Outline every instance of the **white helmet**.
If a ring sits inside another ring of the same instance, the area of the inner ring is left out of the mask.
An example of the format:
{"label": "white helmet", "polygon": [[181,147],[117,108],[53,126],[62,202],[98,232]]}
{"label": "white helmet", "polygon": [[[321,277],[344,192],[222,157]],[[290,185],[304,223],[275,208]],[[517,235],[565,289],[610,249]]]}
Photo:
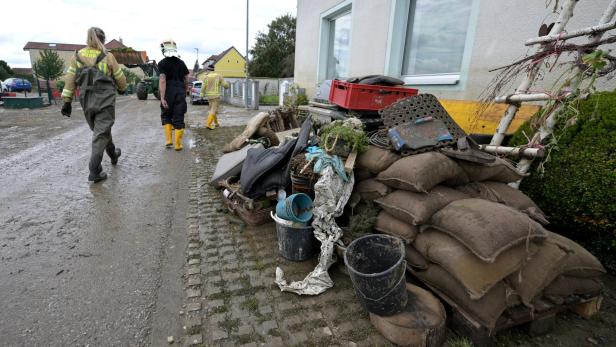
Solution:
{"label": "white helmet", "polygon": [[176,56],[177,58],[178,54],[177,49],[177,45],[173,39],[165,39],[167,40],[163,40],[160,46],[163,54],[165,57]]}

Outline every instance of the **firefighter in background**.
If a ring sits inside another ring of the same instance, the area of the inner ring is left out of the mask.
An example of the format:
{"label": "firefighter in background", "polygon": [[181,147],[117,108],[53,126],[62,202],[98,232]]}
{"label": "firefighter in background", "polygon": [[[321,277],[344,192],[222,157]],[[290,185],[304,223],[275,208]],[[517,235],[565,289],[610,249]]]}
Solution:
{"label": "firefighter in background", "polygon": [[229,84],[224,80],[223,76],[213,71],[214,67],[208,65],[206,74],[202,81],[203,82],[200,94],[202,97],[206,96],[209,104],[209,112],[206,127],[211,130],[215,129],[213,123],[218,127],[220,126],[217,117],[219,107],[221,92],[221,87],[229,88]]}
{"label": "firefighter in background", "polygon": [[182,141],[185,126],[184,117],[187,110],[186,95],[187,76],[189,72],[184,62],[178,57],[177,46],[175,42],[171,39],[166,39],[161,44],[162,53],[166,57],[158,63],[158,68],[160,73],[159,80],[159,88],[161,99],[161,118],[166,140],[165,147],[172,148],[172,131],[175,130],[175,151],[183,150]]}
{"label": "firefighter in background", "polygon": [[105,34],[100,28],[92,27],[87,31],[87,47],[76,52],[64,77],[65,85],[62,94],[64,101],[61,112],[65,116],[70,117],[72,110],[72,103],[75,87],[80,87],[79,100],[85,115],[86,121],[93,132],[91,153],[89,165],[89,174],[88,181],[99,182],[106,179],[107,175],[102,168],[102,160],[105,151],[110,158],[112,165],[116,165],[121,154],[120,148],[116,148],[112,140],[111,129],[115,120],[115,106],[116,90],[122,95],[126,88],[126,79],[114,56],[104,48]]}

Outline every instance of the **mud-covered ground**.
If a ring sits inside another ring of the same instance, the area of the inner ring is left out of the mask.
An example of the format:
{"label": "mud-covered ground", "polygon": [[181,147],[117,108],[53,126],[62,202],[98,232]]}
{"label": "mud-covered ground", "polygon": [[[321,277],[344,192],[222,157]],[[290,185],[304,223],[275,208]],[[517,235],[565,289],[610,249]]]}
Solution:
{"label": "mud-covered ground", "polygon": [[[318,298],[306,298],[280,292],[272,282],[275,265],[281,265],[290,279],[300,279],[313,267],[314,261],[297,264],[278,258],[274,224],[246,229],[220,208],[220,195],[206,185],[223,143],[238,133],[255,112],[224,105],[220,115],[222,125],[229,128],[210,131],[203,129],[207,106],[189,106],[184,152],[164,149],[157,100],[139,101],[132,97],[119,97],[117,104],[113,139],[123,151],[119,164],[113,168],[106,157],[103,164],[110,179],[97,185],[87,183],[87,166],[91,133],[76,102],[72,118],[61,117],[58,105],[36,110],[10,110],[0,107],[0,306],[0,346],[168,345],[167,336],[174,336],[175,345],[192,342],[184,337],[200,332],[206,345],[387,345],[371,325],[353,295],[350,280],[337,268],[331,272],[337,287]],[[530,337],[521,328],[502,334],[496,339],[499,346],[616,346],[616,278],[608,276],[604,279],[606,290],[601,313],[587,321],[571,313],[560,315],[554,331],[546,336]],[[187,295],[194,286],[185,276],[195,258],[195,251],[200,255],[200,293],[190,301],[202,303],[199,324],[187,330]],[[204,240],[197,252],[186,242],[193,220]],[[450,332],[448,346],[464,346],[464,341]]]}

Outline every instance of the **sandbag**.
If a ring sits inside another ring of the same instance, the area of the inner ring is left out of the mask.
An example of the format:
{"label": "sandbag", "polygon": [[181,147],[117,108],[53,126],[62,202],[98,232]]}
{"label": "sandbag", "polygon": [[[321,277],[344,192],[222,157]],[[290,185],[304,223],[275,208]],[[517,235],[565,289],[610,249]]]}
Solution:
{"label": "sandbag", "polygon": [[380,173],[377,177],[378,180],[393,188],[417,192],[427,192],[436,185],[460,175],[462,171],[455,161],[444,155],[438,152],[427,152],[402,158],[394,163],[386,170]]}
{"label": "sandbag", "polygon": [[559,234],[548,232],[548,238],[562,247],[567,248],[570,252],[570,253],[563,267],[562,273],[568,276],[588,278],[600,276],[606,273],[605,269],[596,257],[580,245],[573,241]]}
{"label": "sandbag", "polygon": [[413,270],[420,271],[424,271],[429,267],[429,263],[427,259],[420,253],[416,250],[414,246],[409,244],[405,248],[405,259],[407,262],[407,267],[410,266]]}
{"label": "sandbag", "polygon": [[439,347],[444,343],[446,336],[446,313],[442,304],[434,295],[427,291],[411,284],[406,283],[406,287],[408,296],[408,304],[402,312],[392,316],[384,317],[370,313],[370,320],[373,325],[386,339],[395,344],[400,346],[427,347]]}
{"label": "sandbag", "polygon": [[262,138],[260,137],[266,138],[270,141],[270,146],[277,146],[281,143],[278,137],[274,131],[268,128],[264,127],[260,127],[256,132],[256,137]]}
{"label": "sandbag", "polygon": [[381,211],[378,216],[375,224],[374,229],[381,233],[401,238],[406,244],[413,242],[418,232],[418,227],[404,222],[396,218],[384,211]]}
{"label": "sandbag", "polygon": [[376,177],[376,175],[365,169],[361,169],[355,168],[353,171],[356,182],[362,181],[368,179]]}
{"label": "sandbag", "polygon": [[448,204],[454,201],[468,198],[467,195],[454,189],[442,186],[436,186],[427,193],[419,193],[402,190],[397,190],[374,201],[386,211],[393,216],[407,223],[415,225],[421,225],[427,222],[432,216],[436,212]]}
{"label": "sandbag", "polygon": [[562,248],[558,245],[550,240],[546,240],[543,244],[539,245],[539,249],[535,255],[519,270],[511,274],[505,280],[518,294],[525,305],[532,307],[532,300],[536,297],[561,273],[568,254],[567,250]]}
{"label": "sandbag", "polygon": [[360,201],[371,202],[386,195],[390,192],[390,188],[382,183],[377,181],[374,179],[367,179],[357,183],[349,200],[349,205],[354,208]]}
{"label": "sandbag", "polygon": [[490,329],[494,329],[498,319],[509,306],[508,302],[515,294],[502,281],[498,283],[480,299],[474,301],[470,298],[461,284],[443,268],[435,264],[431,264],[426,271],[415,271],[411,269],[412,273],[437,293],[439,297],[471,319]]}
{"label": "sandbag", "polygon": [[495,162],[484,164],[474,163],[462,160],[456,160],[456,161],[461,169],[461,174],[455,177],[452,177],[448,182],[448,184],[456,185],[465,184],[471,182],[477,182],[490,180],[505,183],[515,182],[523,178],[525,175],[520,172],[511,164],[507,161],[501,158],[496,158]]}
{"label": "sandbag", "polygon": [[479,198],[504,204],[527,214],[532,218],[544,225],[549,224],[545,216],[545,215],[537,205],[527,196],[522,192],[509,186],[508,184],[494,181],[486,181],[484,182],[472,182],[465,185],[457,186],[456,189],[461,191],[474,198]]}
{"label": "sandbag", "polygon": [[600,294],[603,289],[603,284],[598,278],[583,278],[567,276],[559,276],[543,290],[543,296],[556,304],[562,304],[566,298],[572,295],[585,295],[592,296]]}
{"label": "sandbag", "polygon": [[427,228],[418,235],[413,244],[414,248],[429,261],[439,265],[456,279],[465,289],[470,298],[474,300],[482,298],[492,287],[512,273],[520,269],[527,259],[537,251],[537,246],[532,243],[528,245],[522,244],[509,248],[499,255],[493,263],[487,263],[479,259],[462,244],[446,234],[433,229]]}
{"label": "sandbag", "polygon": [[493,263],[496,257],[504,251],[518,244],[529,241],[543,241],[547,236],[546,230],[538,223],[525,214],[505,205],[481,199],[465,199],[452,202],[433,215],[429,224],[441,231],[446,233],[459,241],[483,261]]}
{"label": "sandbag", "polygon": [[243,132],[229,143],[224,146],[223,151],[225,153],[233,152],[242,148],[247,144],[247,140],[251,138],[258,130],[261,126],[266,121],[269,114],[266,112],[261,112],[249,120]]}
{"label": "sandbag", "polygon": [[377,174],[387,169],[391,165],[395,162],[400,159],[400,156],[389,150],[370,145],[366,151],[358,155],[356,159],[355,168],[367,170],[372,173]]}

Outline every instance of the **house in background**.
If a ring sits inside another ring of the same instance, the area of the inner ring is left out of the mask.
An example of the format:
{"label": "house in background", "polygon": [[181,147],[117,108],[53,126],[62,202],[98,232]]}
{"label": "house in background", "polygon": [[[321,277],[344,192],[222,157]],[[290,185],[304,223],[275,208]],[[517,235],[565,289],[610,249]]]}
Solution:
{"label": "house in background", "polygon": [[202,64],[203,70],[198,72],[196,76],[200,80],[208,67],[212,66],[214,67],[214,71],[220,74],[224,77],[229,77],[246,78],[246,60],[235,47],[232,46],[217,55],[213,55],[206,59]]}
{"label": "house in background", "polygon": [[[295,82],[306,89],[309,97],[313,97],[318,85],[328,79],[380,74],[400,78],[409,86],[418,88],[420,92],[435,94],[461,126],[473,124],[477,100],[496,73],[488,70],[508,64],[523,56],[528,49],[523,43],[528,39],[537,36],[542,19],[548,24],[556,19],[557,14],[550,14],[553,5],[546,8],[546,1],[430,0],[298,0],[296,33]],[[576,6],[574,15],[567,26],[569,30],[595,25],[611,0],[582,1]],[[485,114],[485,121],[475,125],[479,127],[476,132],[493,133],[505,105],[498,105]],[[510,130],[514,129],[535,111],[537,107],[527,106],[522,109]],[[547,78],[534,86],[538,91],[550,87],[553,80]],[[597,87],[610,88],[607,82]]]}
{"label": "house in background", "polygon": [[[86,47],[86,45],[80,44],[50,43],[40,42],[29,42],[23,47],[24,51],[28,51],[30,56],[31,66],[38,60],[42,51],[47,49],[54,51],[64,60],[65,70],[67,69],[76,51]],[[122,39],[118,40],[114,39],[105,44],[105,47],[109,50],[120,50],[130,48],[123,44]],[[135,51],[145,62],[148,58],[146,51]],[[129,69],[143,78],[143,71],[139,68]]]}

